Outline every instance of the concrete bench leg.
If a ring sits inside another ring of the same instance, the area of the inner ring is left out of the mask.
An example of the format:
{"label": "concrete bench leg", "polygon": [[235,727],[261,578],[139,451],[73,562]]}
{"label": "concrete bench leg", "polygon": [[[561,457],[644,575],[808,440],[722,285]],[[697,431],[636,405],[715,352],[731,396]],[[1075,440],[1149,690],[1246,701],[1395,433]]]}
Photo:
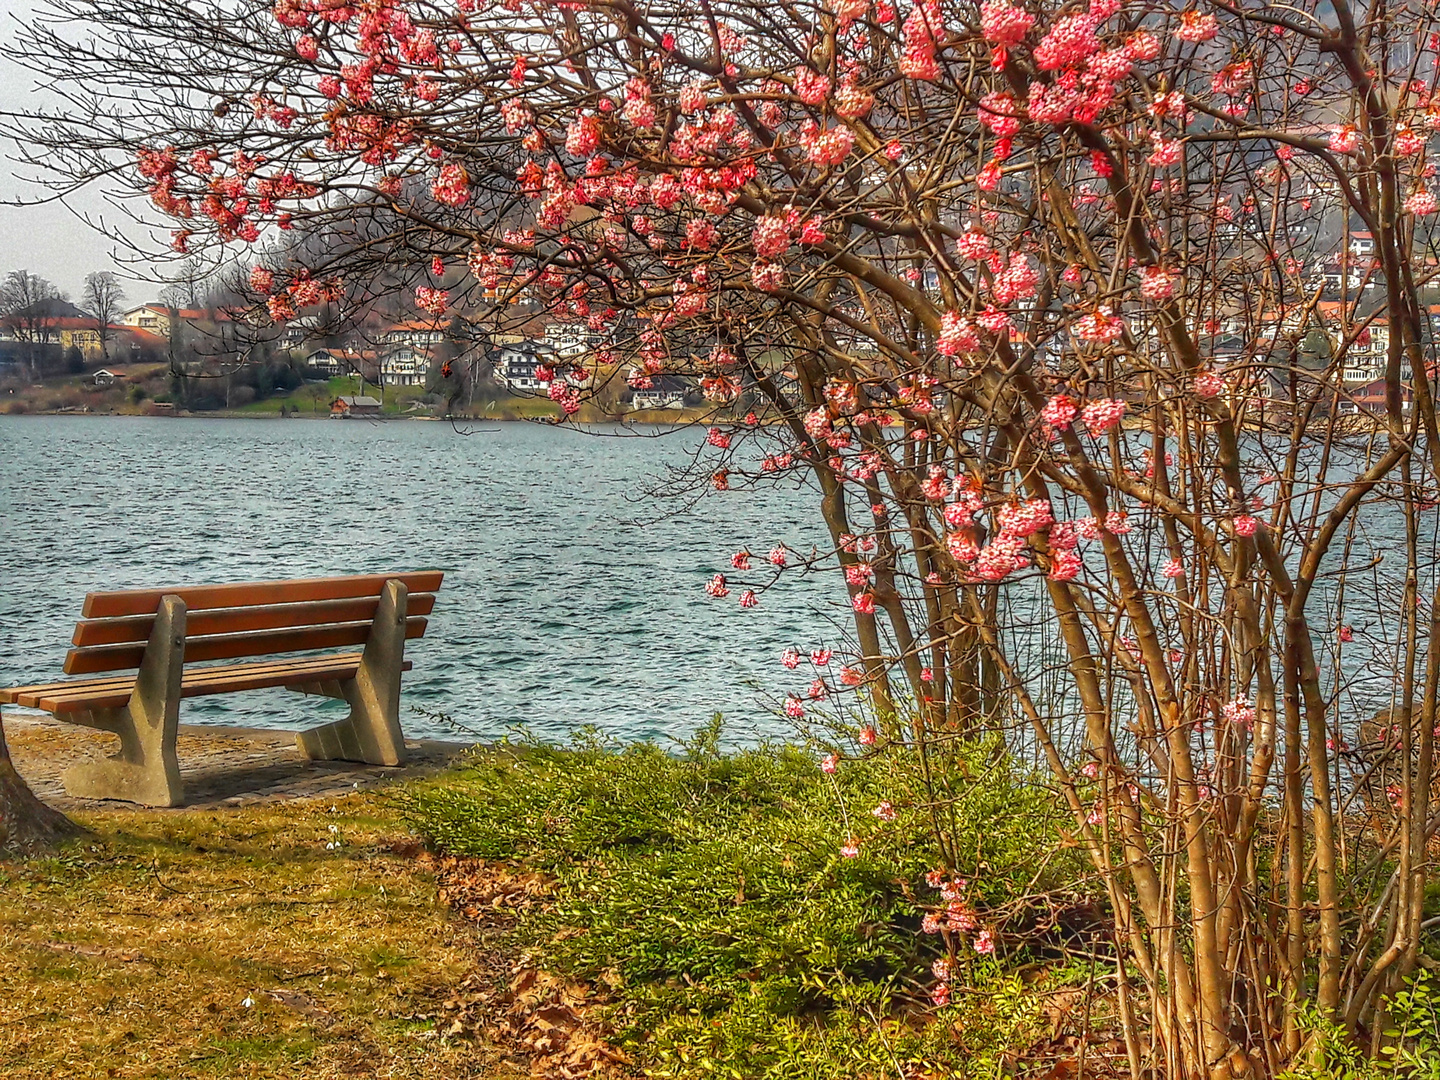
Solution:
{"label": "concrete bench leg", "polygon": [[67,792],[74,797],[124,800],[151,806],[173,807],[183,804],[183,789],[179,772],[176,746],[186,630],[186,606],[178,596],[163,596],[130,701],[126,708],[97,711],[79,722],[117,734],[121,741],[120,753],[103,761],[73,766],[62,775]]}
{"label": "concrete bench leg", "polygon": [[349,717],[297,734],[297,746],[309,760],[342,760],[389,766],[401,765],[405,759],[405,745],[399,722],[399,701],[405,639],[408,591],[403,581],[393,580],[386,582],[358,671],[353,679],[314,687],[296,686],[291,689],[315,690],[347,701],[352,708]]}

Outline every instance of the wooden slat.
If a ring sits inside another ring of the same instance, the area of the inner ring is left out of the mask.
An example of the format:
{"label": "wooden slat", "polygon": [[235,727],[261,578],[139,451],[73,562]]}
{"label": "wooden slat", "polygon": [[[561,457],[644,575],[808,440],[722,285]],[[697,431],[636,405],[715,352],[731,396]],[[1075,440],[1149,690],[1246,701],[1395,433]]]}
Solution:
{"label": "wooden slat", "polygon": [[[299,682],[323,681],[353,677],[360,663],[360,654],[350,654],[346,657],[313,658],[306,664],[283,668],[270,665],[227,665],[202,670],[205,678],[182,682],[181,697],[186,698],[238,691],[288,685]],[[68,713],[111,708],[120,708],[127,704],[133,691],[133,687],[42,698],[35,707],[60,715]],[[412,662],[404,661],[402,670],[411,670]]]}
{"label": "wooden slat", "polygon": [[[308,627],[196,638],[187,635],[184,652],[184,663],[291,652],[330,649],[363,643],[369,638],[371,622],[352,622],[319,627]],[[67,675],[135,668],[141,663],[146,646],[142,644],[125,644],[69,650],[63,667]],[[406,639],[423,637],[428,622],[423,616],[406,618]]]}
{"label": "wooden slat", "polygon": [[155,613],[163,595],[178,595],[185,603],[188,611],[317,601],[380,595],[387,580],[400,579],[411,592],[437,592],[441,586],[443,571],[425,571],[241,583],[224,585],[184,586],[108,592],[94,592],[87,594],[82,610],[84,618],[110,618]]}
{"label": "wooden slat", "polygon": [[[39,701],[104,692],[123,690],[128,694],[136,680],[136,673],[132,671],[124,674],[90,679],[68,680],[55,683],[15,688],[0,692],[6,695],[4,702],[39,709]],[[278,672],[300,670],[314,663],[358,663],[362,654],[357,651],[323,656],[286,657],[237,665],[191,668],[182,674],[182,684],[200,684],[223,675],[232,668],[242,667],[250,671],[274,670]]]}
{"label": "wooden slat", "polygon": [[[219,608],[187,613],[187,637],[195,637],[291,627],[323,625],[373,619],[381,599],[378,595],[334,600],[235,608]],[[152,614],[83,620],[77,623],[72,639],[74,647],[87,647],[148,641],[156,617]],[[432,613],[436,599],[435,593],[410,592],[407,599],[407,616],[422,616]]]}

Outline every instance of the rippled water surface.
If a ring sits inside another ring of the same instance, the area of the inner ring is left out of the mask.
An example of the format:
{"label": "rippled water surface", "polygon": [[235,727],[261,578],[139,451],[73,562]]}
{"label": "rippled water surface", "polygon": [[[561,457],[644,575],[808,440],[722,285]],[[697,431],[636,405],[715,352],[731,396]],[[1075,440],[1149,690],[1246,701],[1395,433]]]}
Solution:
{"label": "rippled water surface", "polygon": [[[651,438],[600,437],[523,423],[496,424],[466,435],[443,423],[36,417],[0,417],[0,504],[4,525],[0,562],[0,674],[6,685],[56,679],[86,591],[438,567],[448,573],[426,636],[406,649],[416,668],[406,676],[403,703],[446,712],[482,737],[497,737],[517,723],[552,738],[589,723],[625,739],[687,734],[717,709],[733,720],[732,736],[782,731],[758,700],[757,686],[778,686],[776,654],[787,645],[810,646],[832,635],[819,581],[786,582],[750,611],[703,596],[707,576],[728,567],[727,553],[747,544],[762,552],[781,539],[799,547],[815,541],[804,495],[791,491],[731,492],[690,507],[636,500],[663,479],[667,464],[683,463],[699,437],[692,431]],[[299,728],[315,722],[339,704],[273,690],[187,700],[183,721]],[[455,737],[452,728],[408,713],[401,720],[410,734]]]}

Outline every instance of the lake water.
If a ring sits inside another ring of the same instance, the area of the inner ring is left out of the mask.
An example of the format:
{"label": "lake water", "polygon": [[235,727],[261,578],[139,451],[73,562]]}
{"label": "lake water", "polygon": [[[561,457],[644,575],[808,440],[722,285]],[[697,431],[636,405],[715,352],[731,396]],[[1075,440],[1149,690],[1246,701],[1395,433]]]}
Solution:
{"label": "lake water", "polygon": [[[727,715],[736,741],[788,730],[761,702],[760,689],[789,689],[776,659],[783,647],[839,643],[831,624],[838,612],[818,578],[786,580],[750,611],[704,596],[703,585],[743,545],[763,553],[781,539],[798,548],[819,541],[807,496],[792,489],[728,492],[685,505],[641,499],[694,452],[701,433],[648,431],[649,437],[616,437],[623,429],[598,429],[600,436],[527,423],[490,423],[463,434],[446,424],[98,417],[5,417],[1,419],[0,678],[7,684],[56,680],[86,591],[439,567],[447,574],[425,638],[409,644],[402,705],[446,712],[480,738],[497,738],[517,724],[554,739],[589,723],[625,740],[686,735],[717,710]],[[186,700],[184,722],[300,728],[332,717],[339,703],[273,690]],[[401,723],[411,735],[456,738],[455,729],[405,710]]]}

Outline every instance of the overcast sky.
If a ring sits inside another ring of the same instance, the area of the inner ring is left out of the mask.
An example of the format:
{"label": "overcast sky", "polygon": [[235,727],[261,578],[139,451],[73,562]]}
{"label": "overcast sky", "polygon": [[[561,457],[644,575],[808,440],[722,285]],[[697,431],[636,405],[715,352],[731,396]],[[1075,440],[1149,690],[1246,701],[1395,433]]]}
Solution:
{"label": "overcast sky", "polygon": [[[6,156],[0,167],[0,275],[21,267],[48,279],[78,302],[84,277],[95,270],[113,270],[124,278],[133,273],[133,268],[117,263],[113,242],[81,221],[71,209],[59,204],[12,206],[14,200],[36,199],[40,190],[20,182],[11,147],[2,144]],[[44,103],[29,74],[0,57],[0,110],[30,109]],[[10,38],[15,19],[24,19],[35,5],[29,0],[0,0],[0,37]],[[97,190],[76,199],[74,209],[111,220],[116,216]],[[153,300],[158,290],[152,282],[124,280],[128,299],[136,304]]]}

